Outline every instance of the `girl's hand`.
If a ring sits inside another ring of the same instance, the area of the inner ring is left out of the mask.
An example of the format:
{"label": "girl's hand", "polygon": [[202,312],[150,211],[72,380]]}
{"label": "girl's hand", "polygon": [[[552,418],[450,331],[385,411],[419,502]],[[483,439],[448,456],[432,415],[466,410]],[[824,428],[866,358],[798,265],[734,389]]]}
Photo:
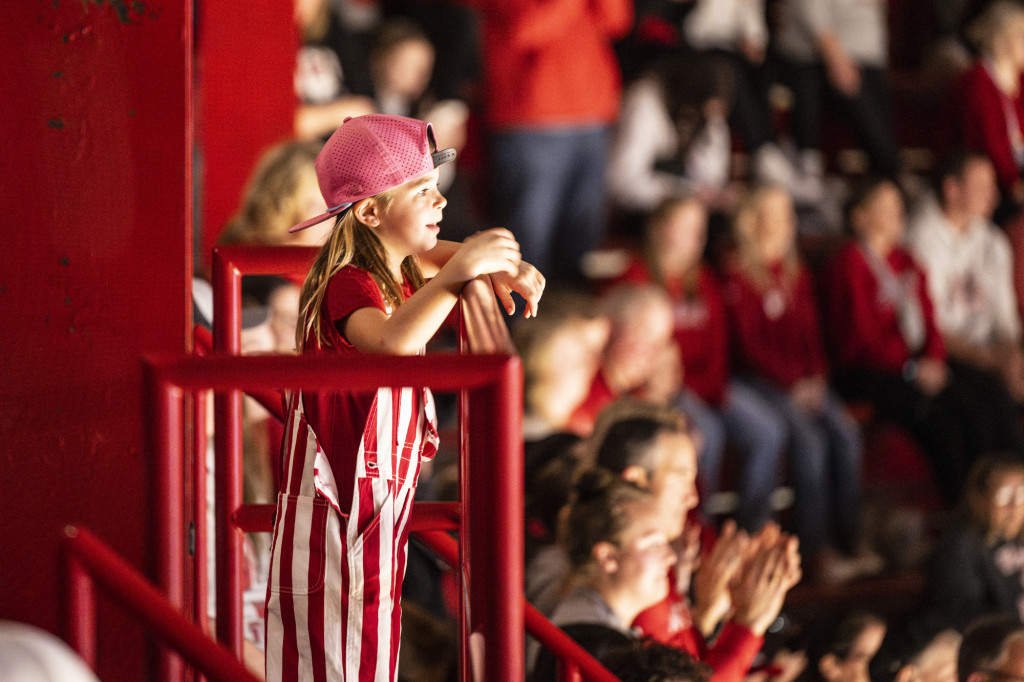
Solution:
{"label": "girl's hand", "polygon": [[732,605],[730,587],[741,568],[748,550],[750,539],[746,532],[738,529],[734,521],[728,520],[723,526],[722,530],[711,552],[703,558],[694,576],[694,586],[695,602],[693,612],[693,621],[705,636],[710,635],[718,624],[727,614]]}
{"label": "girl's hand", "polygon": [[515,313],[515,304],[510,294],[514,291],[525,299],[524,318],[537,317],[539,302],[547,282],[544,277],[533,265],[521,260],[517,272],[513,275],[503,272],[492,273],[490,277],[493,289],[509,316]]}
{"label": "girl's hand", "polygon": [[437,276],[449,278],[453,282],[464,283],[474,279],[481,275],[491,275],[497,273],[504,273],[510,276],[516,276],[522,259],[518,244],[511,232],[503,228],[493,228],[478,233],[466,239],[458,250],[448,261]]}

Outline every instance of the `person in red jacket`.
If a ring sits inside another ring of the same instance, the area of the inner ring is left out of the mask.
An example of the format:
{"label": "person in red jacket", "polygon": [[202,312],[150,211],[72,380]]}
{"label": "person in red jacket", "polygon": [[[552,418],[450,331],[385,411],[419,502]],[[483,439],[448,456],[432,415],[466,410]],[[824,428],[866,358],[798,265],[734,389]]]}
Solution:
{"label": "person in red jacket", "polygon": [[609,128],[617,117],[622,77],[611,44],[628,33],[633,21],[632,0],[470,0],[480,11],[484,65],[484,101],[487,126],[493,135],[490,140],[494,219],[515,233],[525,257],[555,280],[578,277],[582,255],[598,246],[604,233],[604,184]]}
{"label": "person in red jacket", "polygon": [[980,54],[975,63],[961,77],[955,89],[963,141],[970,149],[985,153],[994,163],[1004,202],[997,215],[1004,219],[1019,211],[1024,201],[1024,87],[1024,9],[1018,3],[1000,0],[991,4],[968,28]]}
{"label": "person in red jacket", "polygon": [[738,207],[734,222],[737,250],[727,271],[725,297],[733,340],[734,366],[739,380],[764,397],[787,426],[790,458],[789,475],[795,490],[796,528],[805,557],[821,572],[817,577],[827,580],[842,580],[881,570],[881,559],[862,548],[857,527],[860,513],[861,440],[859,429],[840,398],[827,386],[828,371],[811,274],[801,261],[796,246],[796,218],[791,197],[782,187],[764,186],[751,190]]}
{"label": "person in red jacket", "polygon": [[935,319],[924,273],[900,245],[905,227],[904,204],[900,191],[890,180],[870,179],[854,189],[847,207],[847,220],[855,237],[839,251],[827,271],[825,290],[827,325],[837,365],[836,386],[848,398],[870,401],[880,415],[903,425],[918,440],[932,467],[939,487],[950,504],[956,500],[971,460],[983,451],[1003,449],[1021,452],[1020,424],[988,409],[986,388],[971,381],[970,375],[959,373],[946,362],[945,349]]}
{"label": "person in red jacket", "polygon": [[700,432],[700,477],[705,513],[709,513],[713,497],[721,488],[721,474],[727,443],[742,461],[735,486],[740,498],[734,516],[738,524],[749,532],[757,531],[771,516],[770,497],[777,483],[780,456],[786,435],[785,423],[776,414],[769,403],[747,386],[730,381],[729,352],[730,338],[721,283],[717,274],[702,258],[706,245],[708,213],[703,201],[695,195],[684,195],[663,201],[648,218],[643,255],[634,260],[620,279],[626,282],[653,283],[665,290],[671,299],[675,342],[681,358],[683,386],[675,402]]}

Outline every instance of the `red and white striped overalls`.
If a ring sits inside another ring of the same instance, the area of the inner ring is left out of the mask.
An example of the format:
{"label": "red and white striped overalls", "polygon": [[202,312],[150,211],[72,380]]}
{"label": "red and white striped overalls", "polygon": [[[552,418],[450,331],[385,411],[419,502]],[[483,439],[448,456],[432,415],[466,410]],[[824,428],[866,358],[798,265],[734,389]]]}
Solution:
{"label": "red and white striped overalls", "polygon": [[396,679],[401,615],[400,598],[407,557],[408,522],[422,459],[432,459],[438,447],[436,420],[431,392],[424,388],[379,388],[374,397],[358,451],[351,508],[340,509],[338,486],[353,485],[352,481],[337,481],[314,431],[308,423],[298,394],[292,396],[285,436],[281,491],[278,500],[267,603],[267,680],[326,680],[390,682]]}

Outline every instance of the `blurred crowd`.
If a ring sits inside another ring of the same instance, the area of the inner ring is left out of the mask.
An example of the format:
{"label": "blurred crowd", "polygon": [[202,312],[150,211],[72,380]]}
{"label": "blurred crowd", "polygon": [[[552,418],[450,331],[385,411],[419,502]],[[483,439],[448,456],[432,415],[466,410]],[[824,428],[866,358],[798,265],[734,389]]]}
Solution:
{"label": "blurred crowd", "polygon": [[[317,245],[331,227],[288,234],[288,227],[326,209],[311,164],[325,138],[347,117],[378,111],[432,121],[439,145],[460,150],[440,179],[447,201],[441,237],[457,241],[486,226],[505,225],[550,282],[538,318],[508,323],[525,373],[526,598],[626,680],[889,680],[915,678],[943,682],[973,674],[1024,679],[1013,664],[1024,606],[1024,355],[1021,336],[1024,277],[1024,4],[1013,0],[350,0],[297,0],[295,18],[303,38],[295,69],[295,136],[262,155],[220,244]],[[406,584],[401,678],[454,680],[456,596],[439,560],[413,541]],[[298,280],[246,277],[245,352],[294,352]],[[920,589],[889,613],[827,605],[795,617],[785,607],[793,589],[849,589],[906,570],[920,576]],[[257,404],[246,402],[247,502],[272,502],[279,428]],[[450,499],[457,491],[452,438],[418,493],[421,499]],[[266,538],[252,538],[250,645],[259,648]],[[534,681],[557,679],[553,655],[532,641],[525,654]],[[197,294],[197,321],[210,324],[209,303]],[[438,401],[453,430],[454,399]],[[913,500],[889,493],[914,486]],[[921,476],[900,481],[916,465]]]}

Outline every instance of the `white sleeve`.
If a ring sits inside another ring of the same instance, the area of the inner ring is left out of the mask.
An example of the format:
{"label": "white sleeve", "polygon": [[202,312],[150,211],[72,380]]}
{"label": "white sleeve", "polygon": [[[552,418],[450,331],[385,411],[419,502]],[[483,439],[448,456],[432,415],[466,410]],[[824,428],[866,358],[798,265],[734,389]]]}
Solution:
{"label": "white sleeve", "polygon": [[659,85],[651,79],[642,79],[629,86],[623,96],[621,113],[609,158],[607,173],[607,183],[610,196],[618,204],[631,210],[652,211],[660,201],[678,192],[683,186],[682,178],[676,175],[657,171],[654,166],[658,160],[671,158],[677,151],[677,135],[662,98]]}

